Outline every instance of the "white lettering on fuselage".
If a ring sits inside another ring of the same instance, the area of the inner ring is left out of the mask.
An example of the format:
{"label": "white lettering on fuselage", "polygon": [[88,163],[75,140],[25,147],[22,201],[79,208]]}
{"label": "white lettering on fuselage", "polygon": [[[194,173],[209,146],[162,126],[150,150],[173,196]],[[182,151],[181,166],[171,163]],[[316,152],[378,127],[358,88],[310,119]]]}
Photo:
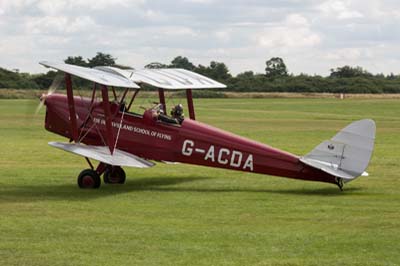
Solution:
{"label": "white lettering on fuselage", "polygon": [[[156,131],[130,125],[124,123],[120,123],[112,121],[112,127],[119,129],[128,131],[133,132],[137,134],[148,136],[156,138],[163,140],[171,141],[172,140],[172,136],[171,135]],[[105,125],[106,123],[104,119],[96,118],[92,119],[96,124]]]}
{"label": "white lettering on fuselage", "polygon": [[182,154],[186,156],[191,156],[191,155],[193,151],[194,142],[190,140],[185,140],[182,147]]}
{"label": "white lettering on fuselage", "polygon": [[234,168],[242,168],[243,170],[247,170],[254,171],[253,163],[254,165],[253,159],[253,155],[249,154],[245,160],[242,152],[236,150],[232,150],[227,148],[221,148],[216,152],[214,145],[210,145],[208,149],[204,149],[196,148],[194,141],[190,140],[184,140],[182,147],[182,154],[185,156],[192,156],[194,153],[205,154],[203,158],[206,161],[216,162],[222,165],[228,165]]}

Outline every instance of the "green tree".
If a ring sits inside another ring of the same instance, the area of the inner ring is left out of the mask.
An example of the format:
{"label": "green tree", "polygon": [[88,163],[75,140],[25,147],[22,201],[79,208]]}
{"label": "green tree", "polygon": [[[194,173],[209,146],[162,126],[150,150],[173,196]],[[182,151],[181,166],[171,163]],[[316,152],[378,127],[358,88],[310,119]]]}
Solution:
{"label": "green tree", "polygon": [[226,80],[231,77],[231,75],[228,68],[224,63],[220,62],[211,61],[209,69],[210,69],[210,77],[219,80]]}
{"label": "green tree", "polygon": [[38,87],[36,83],[31,79],[33,77],[28,73],[21,73],[4,69],[0,67],[0,89],[2,88],[23,89],[37,89]]}
{"label": "green tree", "polygon": [[88,63],[84,60],[82,56],[68,56],[68,58],[64,60],[65,63],[79,66],[86,67],[88,66]]}
{"label": "green tree", "polygon": [[134,68],[130,66],[118,64],[114,64],[113,67],[114,67],[127,70],[134,70]]}
{"label": "green tree", "polygon": [[150,69],[155,69],[166,68],[169,66],[162,63],[157,62],[153,62],[151,63],[150,63],[146,65],[145,64],[145,68]]}
{"label": "green tree", "polygon": [[194,71],[198,73],[206,76],[210,78],[215,79],[220,81],[224,81],[232,77],[227,66],[223,63],[214,61],[211,61],[209,66],[207,66],[199,65]]}
{"label": "green tree", "polygon": [[100,52],[97,52],[96,56],[90,59],[88,59],[88,65],[89,67],[102,66],[111,66],[115,65],[115,60],[117,59],[113,57],[109,54],[104,53]]}
{"label": "green tree", "polygon": [[169,66],[169,67],[174,68],[181,68],[186,69],[192,71],[196,69],[195,65],[188,60],[188,58],[180,56],[177,56],[172,60],[170,65]]}
{"label": "green tree", "polygon": [[280,77],[284,77],[288,76],[288,71],[286,66],[282,58],[278,57],[274,57],[267,61],[266,62],[266,69],[265,67],[266,77],[273,79]]}
{"label": "green tree", "polygon": [[361,77],[370,77],[373,75],[359,66],[353,67],[346,65],[345,66],[336,68],[337,69],[331,69],[331,72],[330,77],[337,78],[342,78]]}
{"label": "green tree", "polygon": [[241,79],[246,79],[253,78],[254,76],[254,72],[252,71],[247,71],[237,74],[236,78]]}
{"label": "green tree", "polygon": [[32,77],[32,79],[41,89],[45,89],[49,88],[51,84],[57,73],[56,71],[51,70],[44,74],[37,74]]}

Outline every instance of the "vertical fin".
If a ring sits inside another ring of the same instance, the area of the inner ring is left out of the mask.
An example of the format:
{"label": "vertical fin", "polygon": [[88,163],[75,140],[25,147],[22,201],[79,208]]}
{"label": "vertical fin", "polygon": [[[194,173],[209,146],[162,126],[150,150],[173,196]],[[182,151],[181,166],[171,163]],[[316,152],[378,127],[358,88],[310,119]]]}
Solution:
{"label": "vertical fin", "polygon": [[319,169],[337,177],[343,178],[346,181],[350,181],[363,174],[367,167],[371,158],[374,146],[376,128],[374,120],[369,119],[364,119],[352,123],[339,132],[330,140],[323,142],[306,155],[300,158],[301,161],[306,164]]}

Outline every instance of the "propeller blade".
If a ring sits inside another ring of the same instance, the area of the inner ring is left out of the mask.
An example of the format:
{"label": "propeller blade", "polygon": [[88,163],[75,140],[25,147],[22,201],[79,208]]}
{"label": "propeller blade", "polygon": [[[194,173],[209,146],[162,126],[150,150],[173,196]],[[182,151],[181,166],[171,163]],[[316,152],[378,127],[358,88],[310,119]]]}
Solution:
{"label": "propeller blade", "polygon": [[40,102],[35,111],[35,114],[38,114],[43,106],[44,106],[47,96],[52,95],[60,86],[63,80],[64,76],[61,72],[58,72],[52,82],[46,94],[43,94],[40,98]]}
{"label": "propeller blade", "polygon": [[40,102],[36,109],[35,110],[35,114],[36,116],[44,105],[44,100],[40,100]]}
{"label": "propeller blade", "polygon": [[64,79],[64,77],[63,73],[58,72],[54,79],[53,79],[52,83],[49,88],[47,94],[47,96],[53,94],[59,87]]}

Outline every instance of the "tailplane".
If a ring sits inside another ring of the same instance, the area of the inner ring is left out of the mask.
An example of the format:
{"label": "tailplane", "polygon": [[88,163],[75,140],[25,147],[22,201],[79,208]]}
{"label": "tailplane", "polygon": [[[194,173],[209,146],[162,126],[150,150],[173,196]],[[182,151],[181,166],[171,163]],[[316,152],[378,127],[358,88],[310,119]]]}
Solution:
{"label": "tailplane", "polygon": [[376,128],[374,120],[369,119],[364,119],[352,123],[343,129],[331,139],[323,142],[306,155],[300,158],[300,161],[308,165],[328,173],[336,177],[338,185],[341,189],[342,182],[348,182],[362,175],[369,175],[365,172],[371,158],[374,146]]}

